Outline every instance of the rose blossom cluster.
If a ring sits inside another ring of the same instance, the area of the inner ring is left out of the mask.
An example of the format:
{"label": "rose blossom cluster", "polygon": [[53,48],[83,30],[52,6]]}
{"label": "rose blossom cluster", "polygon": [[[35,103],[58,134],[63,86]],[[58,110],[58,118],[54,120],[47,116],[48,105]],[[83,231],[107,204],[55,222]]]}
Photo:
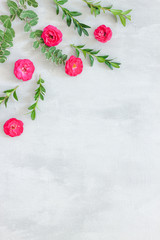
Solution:
{"label": "rose blossom cluster", "polygon": [[[15,62],[14,70],[14,74],[18,80],[26,81],[31,80],[35,69],[33,62],[28,59],[20,59]],[[45,44],[49,47],[57,46],[57,45],[61,43],[63,36],[62,32],[54,26],[50,25],[46,26],[48,27],[45,27],[41,36]],[[24,125],[22,121],[15,118],[10,118],[4,125],[4,133],[9,136],[11,137],[15,137],[20,136],[23,132],[23,127]],[[83,70],[83,63],[81,59],[74,56],[72,56],[66,61],[65,68],[65,72],[70,76],[76,76],[80,74]],[[106,25],[100,25],[94,32],[95,39],[102,43],[105,43],[110,40],[112,36],[112,32],[110,28],[105,26]]]}

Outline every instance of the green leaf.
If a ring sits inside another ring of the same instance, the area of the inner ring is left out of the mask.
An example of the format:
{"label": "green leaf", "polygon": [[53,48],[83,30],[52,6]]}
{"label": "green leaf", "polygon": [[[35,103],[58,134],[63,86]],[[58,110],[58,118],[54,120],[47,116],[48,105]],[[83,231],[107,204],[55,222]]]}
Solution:
{"label": "green leaf", "polygon": [[81,26],[84,28],[91,28],[91,27],[85,24],[81,23]]}
{"label": "green leaf", "polygon": [[77,59],[79,57],[80,53],[77,48],[76,51]]}
{"label": "green leaf", "polygon": [[77,48],[81,48],[80,49],[84,47],[86,45],[78,45]]}
{"label": "green leaf", "polygon": [[36,108],[37,103],[35,103],[29,107],[28,110],[32,110]]}
{"label": "green leaf", "polygon": [[105,63],[112,71],[113,69],[113,68],[111,64],[112,63],[110,63],[107,61],[105,61]]}
{"label": "green leaf", "polygon": [[6,90],[3,92],[7,94],[13,92],[15,90],[13,89],[8,89],[10,90]]}
{"label": "green leaf", "polygon": [[41,37],[41,36],[43,32],[42,30],[36,30],[35,32],[35,36],[40,37]]}
{"label": "green leaf", "polygon": [[46,92],[46,90],[41,84],[41,90],[44,92]]}
{"label": "green leaf", "polygon": [[35,32],[31,32],[30,34],[30,38],[35,38],[36,34],[35,36]]}
{"label": "green leaf", "polygon": [[36,40],[33,44],[33,46],[35,49],[39,47],[39,42],[37,41]]}
{"label": "green leaf", "polygon": [[83,50],[82,51],[82,52],[85,58],[86,58],[86,56],[87,52]]}
{"label": "green leaf", "polygon": [[129,20],[131,21],[131,15],[126,15],[125,17]]}
{"label": "green leaf", "polygon": [[4,63],[5,61],[5,59],[0,57],[0,63]]}
{"label": "green leaf", "polygon": [[82,15],[82,13],[74,11],[73,11],[69,13],[72,15],[70,16],[78,16]]}
{"label": "green leaf", "polygon": [[67,24],[69,28],[71,24],[71,18],[68,14],[67,17]]}
{"label": "green leaf", "polygon": [[4,54],[5,56],[9,56],[10,55],[10,51],[6,50],[5,49]]}
{"label": "green leaf", "polygon": [[30,10],[25,10],[27,11],[22,11],[22,14],[21,12],[20,17],[24,19],[25,18],[34,19],[32,18],[37,18],[38,17],[36,13],[34,11]]}
{"label": "green leaf", "polygon": [[111,61],[111,65],[116,68],[120,68],[120,63],[112,62]]}
{"label": "green leaf", "polygon": [[7,4],[9,8],[13,8],[16,12],[18,10],[18,6],[17,5],[14,1],[8,0],[7,0]]}
{"label": "green leaf", "polygon": [[11,6],[9,9],[9,10],[12,16],[10,17],[14,20],[16,16],[16,13],[15,8],[14,10]]}
{"label": "green leaf", "polygon": [[90,55],[89,56],[91,66],[93,66],[94,62],[94,58]]}
{"label": "green leaf", "polygon": [[42,79],[40,79],[40,82],[42,83],[46,82]]}
{"label": "green leaf", "polygon": [[34,120],[35,120],[36,116],[36,111],[34,109],[31,113],[31,119]]}
{"label": "green leaf", "polygon": [[123,26],[125,27],[126,25],[126,18],[121,15],[119,15],[119,17]]}
{"label": "green leaf", "polygon": [[34,8],[38,7],[38,3],[34,0],[27,0],[28,5],[31,6],[36,7]]}
{"label": "green leaf", "polygon": [[46,48],[45,44],[41,49],[41,52],[44,53],[45,53],[46,49]]}
{"label": "green leaf", "polygon": [[13,28],[10,28],[9,30],[13,38],[14,36],[15,38],[15,32]]}
{"label": "green leaf", "polygon": [[82,30],[80,26],[78,24],[77,29],[78,33],[81,37],[82,35]]}
{"label": "green leaf", "polygon": [[123,11],[121,10],[113,9],[109,10],[112,11],[110,12],[116,15],[120,15]]}
{"label": "green leaf", "polygon": [[94,51],[92,50],[94,49],[83,49],[83,51],[90,52]]}
{"label": "green leaf", "polygon": [[32,26],[33,26],[37,25],[38,22],[38,18],[33,18],[35,19],[31,20],[29,24]]}
{"label": "green leaf", "polygon": [[49,52],[48,52],[44,55],[46,55],[46,59],[49,59],[51,57],[51,53]]}
{"label": "green leaf", "polygon": [[56,13],[58,16],[59,12],[59,7],[60,6],[56,5]]}
{"label": "green leaf", "polygon": [[21,14],[23,10],[22,9],[18,9],[17,11],[17,15],[22,21]]}
{"label": "green leaf", "polygon": [[49,50],[50,53],[53,53],[56,49],[56,47],[50,47]]}
{"label": "green leaf", "polygon": [[102,63],[106,61],[105,60],[103,57],[99,56],[97,56],[97,58],[98,62]]}
{"label": "green leaf", "polygon": [[8,15],[0,15],[0,20],[3,24],[7,19],[10,19]]}
{"label": "green leaf", "polygon": [[129,9],[129,10],[123,12],[122,14],[125,15],[129,14],[132,10],[133,9]]}
{"label": "green leaf", "polygon": [[7,109],[7,105],[9,98],[9,97],[5,99],[4,104],[5,102],[5,106]]}
{"label": "green leaf", "polygon": [[82,29],[82,32],[87,36],[89,36],[89,34],[87,30],[86,29]]}
{"label": "green leaf", "polygon": [[29,23],[26,23],[25,27],[24,25],[24,30],[25,32],[29,32],[31,28],[31,27]]}
{"label": "green leaf", "polygon": [[16,91],[14,91],[13,96],[14,97],[17,102],[18,100],[18,99]]}
{"label": "green leaf", "polygon": [[62,59],[64,62],[67,58],[67,55],[65,53],[62,57]]}
{"label": "green leaf", "polygon": [[62,0],[58,1],[58,4],[62,5],[68,2],[68,0]]}
{"label": "green leaf", "polygon": [[44,97],[41,93],[40,95],[40,99],[43,101],[44,101]]}
{"label": "green leaf", "polygon": [[4,100],[6,98],[4,97],[0,97],[0,100]]}
{"label": "green leaf", "polygon": [[9,18],[5,20],[7,21],[4,22],[4,27],[7,28],[11,28],[11,22]]}

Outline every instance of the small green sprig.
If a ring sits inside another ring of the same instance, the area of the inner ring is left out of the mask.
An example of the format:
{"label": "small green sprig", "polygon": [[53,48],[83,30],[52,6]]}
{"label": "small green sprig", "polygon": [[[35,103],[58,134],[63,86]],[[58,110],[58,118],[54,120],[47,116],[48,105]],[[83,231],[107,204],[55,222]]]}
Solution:
{"label": "small green sprig", "polygon": [[96,58],[97,61],[101,63],[105,63],[112,71],[113,69],[114,68],[120,68],[120,63],[114,62],[113,63],[113,59],[108,59],[109,55],[103,55],[105,56],[97,55],[100,51],[101,50],[96,51],[92,49],[84,49],[85,45],[82,45],[76,46],[73,44],[71,44],[71,48],[72,47],[76,50],[76,54],[78,58],[80,54],[80,50],[81,51],[86,59],[87,54],[89,57],[89,58],[91,66],[93,66],[94,62],[94,58]]}
{"label": "small green sprig", "polygon": [[0,106],[3,102],[5,105],[6,108],[7,106],[7,104],[9,99],[12,94],[13,96],[13,97],[17,102],[18,100],[18,99],[16,91],[19,86],[15,87],[14,89],[10,89],[3,92],[4,94],[5,92],[5,96],[4,97],[0,97]]}
{"label": "small green sprig", "polygon": [[42,102],[44,99],[44,95],[45,97],[46,90],[43,85],[44,81],[45,82],[41,77],[40,75],[38,82],[37,80],[37,84],[40,86],[35,90],[35,97],[34,95],[35,103],[28,108],[28,110],[30,110],[29,114],[31,114],[31,119],[34,120],[35,120],[36,116],[36,109],[38,109],[38,103],[41,98]]}
{"label": "small green sprig", "polygon": [[0,18],[0,22],[2,23],[5,30],[1,30],[0,28],[0,63],[4,63],[7,59],[7,58],[10,54],[9,47],[10,49],[13,45],[13,39],[15,36],[15,32],[13,28],[12,27],[11,19],[10,16],[6,15],[1,15]]}
{"label": "small green sprig", "polygon": [[91,10],[91,14],[96,16],[100,14],[101,13],[101,9],[104,13],[107,11],[112,13],[116,19],[117,21],[117,16],[119,17],[121,22],[124,25],[122,26],[126,26],[126,21],[127,19],[131,21],[131,15],[127,15],[133,10],[131,9],[125,11],[111,8],[113,7],[111,6],[107,7],[103,7],[99,4],[101,3],[100,1],[98,2],[89,1],[85,0],[81,0],[87,4],[87,5]]}
{"label": "small green sprig", "polygon": [[56,5],[56,12],[58,16],[59,12],[59,8],[60,10],[60,7],[63,12],[62,19],[64,19],[66,17],[67,26],[70,27],[73,21],[74,26],[75,30],[76,28],[78,33],[81,37],[82,33],[87,36],[89,36],[89,34],[87,30],[86,29],[91,27],[78,21],[75,17],[82,15],[80,12],[75,11],[71,11],[61,6],[68,2],[68,0],[64,0],[56,1],[58,0],[53,0]]}
{"label": "small green sprig", "polygon": [[44,53],[47,60],[50,60],[58,65],[61,64],[65,64],[67,57],[67,55],[62,53],[62,50],[58,49],[55,47],[50,47],[46,46],[42,38],[41,39],[42,32],[41,30],[37,30],[35,31],[30,33],[30,38],[36,39],[35,40],[33,44],[33,47],[36,49],[40,47],[41,47],[41,52]]}

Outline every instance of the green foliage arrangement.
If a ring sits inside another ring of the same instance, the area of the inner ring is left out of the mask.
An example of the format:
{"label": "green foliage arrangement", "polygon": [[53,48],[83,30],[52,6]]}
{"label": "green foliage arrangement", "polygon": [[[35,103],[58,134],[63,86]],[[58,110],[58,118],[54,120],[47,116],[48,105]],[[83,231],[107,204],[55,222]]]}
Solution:
{"label": "green foliage arrangement", "polygon": [[[29,37],[34,40],[33,45],[34,50],[40,48],[46,59],[52,61],[57,65],[66,63],[68,56],[62,52],[62,50],[54,46],[50,47],[47,46],[42,38],[42,30],[33,30],[33,27],[37,25],[39,19],[37,13],[31,8],[37,8],[39,3],[35,0],[6,0],[9,10],[9,15],[0,15],[0,24],[3,26],[0,29],[0,63],[4,63],[7,59],[10,54],[10,49],[13,45],[13,41],[15,36],[15,32],[12,26],[12,22],[17,18],[24,22],[24,32],[29,33]],[[67,0],[53,0],[56,7],[56,12],[57,16],[62,11],[62,19],[65,19],[68,27],[73,25],[79,36],[85,35],[86,36],[90,36],[87,30],[91,27],[81,22],[76,18],[83,14],[78,11],[71,11],[63,6],[69,1]],[[103,63],[107,66],[112,70],[115,68],[120,68],[120,63],[116,62],[107,55],[99,55],[100,50],[95,50],[91,48],[85,48],[85,45],[77,45],[71,44],[71,47],[75,49],[77,58],[79,57],[81,52],[85,58],[89,57],[90,65],[93,66],[96,59],[99,63]],[[126,26],[126,20],[131,20],[131,9],[125,11],[121,10],[115,9],[111,6],[105,7],[101,6],[101,1],[95,2],[91,0],[82,0],[90,9],[92,15],[96,16],[101,14],[101,12],[105,13],[108,12],[112,14],[116,19],[119,18],[123,26]],[[39,99],[43,101],[46,91],[43,85],[44,81],[40,76],[38,82],[37,80],[38,87],[35,91],[35,97],[34,95],[35,102],[28,109],[32,120],[35,120],[36,116],[36,111],[38,108]],[[7,107],[7,103],[11,96],[17,101],[18,101],[17,93],[16,93],[18,86],[13,89],[10,89],[3,92],[5,95],[0,97],[0,105],[3,104]]]}

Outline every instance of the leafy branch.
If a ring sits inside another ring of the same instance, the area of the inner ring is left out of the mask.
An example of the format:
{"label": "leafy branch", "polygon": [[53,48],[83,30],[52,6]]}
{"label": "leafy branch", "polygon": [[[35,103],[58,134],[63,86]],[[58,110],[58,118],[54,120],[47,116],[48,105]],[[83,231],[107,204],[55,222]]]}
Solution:
{"label": "leafy branch", "polygon": [[13,96],[13,97],[17,102],[18,100],[18,99],[16,91],[19,86],[15,87],[17,88],[7,90],[2,93],[5,93],[5,96],[4,97],[0,97],[0,106],[3,102],[5,105],[6,108],[7,106],[7,104],[9,99],[12,94]]}
{"label": "leafy branch", "polygon": [[28,108],[28,110],[30,110],[29,114],[31,114],[31,119],[34,120],[35,120],[36,116],[36,109],[38,109],[38,103],[41,98],[42,102],[44,100],[44,96],[46,92],[46,91],[43,85],[44,81],[41,77],[40,75],[38,82],[37,80],[37,84],[40,86],[35,90],[35,97],[34,95],[35,103]]}
{"label": "leafy branch", "polygon": [[104,13],[107,11],[113,14],[117,21],[117,16],[119,17],[121,22],[124,25],[122,26],[126,26],[126,21],[127,19],[131,21],[131,15],[127,15],[133,10],[131,9],[125,11],[111,8],[113,7],[111,6],[107,7],[103,7],[99,4],[101,3],[100,1],[98,2],[89,1],[85,0],[81,0],[87,4],[87,5],[91,10],[91,14],[94,15],[95,15],[95,17],[101,13],[101,9]]}
{"label": "leafy branch", "polygon": [[114,62],[113,63],[113,59],[108,59],[109,55],[103,55],[105,56],[97,55],[100,51],[101,50],[96,51],[92,49],[84,49],[85,45],[82,45],[76,46],[73,44],[71,44],[71,48],[72,47],[76,50],[76,54],[78,58],[80,54],[80,50],[82,52],[85,58],[86,58],[88,54],[91,66],[93,66],[94,62],[94,58],[95,59],[99,62],[101,63],[105,63],[112,71],[113,69],[114,68],[120,68],[120,63]]}
{"label": "leafy branch", "polygon": [[[20,16],[23,11],[23,9],[27,9],[27,3],[29,6],[36,7],[38,6],[38,2],[37,4],[36,0],[16,0],[16,2],[11,0],[7,0],[7,4],[11,15],[0,15],[0,22],[2,23],[5,30],[0,29],[0,63],[4,63],[7,59],[7,55],[8,57],[10,55],[10,51],[8,49],[13,46],[13,39],[15,36],[15,32],[13,28],[12,27],[12,22],[16,17],[17,16],[22,20]],[[38,21],[37,14],[36,17],[33,19],[26,19],[31,21],[27,22],[25,28],[29,28],[29,26],[35,26]]]}
{"label": "leafy branch", "polygon": [[35,32],[31,32],[30,34],[30,38],[35,38],[36,41],[34,41],[33,46],[36,49],[40,47],[41,47],[41,52],[44,53],[47,60],[50,60],[58,65],[59,64],[65,64],[66,58],[67,60],[67,55],[62,53],[62,50],[58,49],[55,47],[50,47],[46,46],[42,38],[41,39],[42,31],[40,30],[36,30]]}
{"label": "leafy branch", "polygon": [[1,15],[0,18],[0,22],[2,22],[3,26],[5,29],[4,31],[0,29],[0,63],[4,63],[7,59],[7,56],[10,55],[10,51],[8,49],[13,46],[13,38],[15,37],[15,33],[13,28],[12,27],[11,19],[10,16],[6,15]]}
{"label": "leafy branch", "polygon": [[67,26],[70,27],[73,21],[74,27],[75,30],[76,28],[78,33],[81,37],[82,33],[87,36],[89,36],[89,34],[87,30],[86,29],[91,27],[78,21],[75,17],[78,16],[83,15],[79,12],[75,11],[71,11],[61,6],[64,5],[67,1],[68,3],[68,0],[64,0],[56,1],[58,0],[53,0],[56,5],[56,12],[58,16],[59,13],[59,11],[60,7],[63,13],[62,18],[63,20],[66,17]]}

